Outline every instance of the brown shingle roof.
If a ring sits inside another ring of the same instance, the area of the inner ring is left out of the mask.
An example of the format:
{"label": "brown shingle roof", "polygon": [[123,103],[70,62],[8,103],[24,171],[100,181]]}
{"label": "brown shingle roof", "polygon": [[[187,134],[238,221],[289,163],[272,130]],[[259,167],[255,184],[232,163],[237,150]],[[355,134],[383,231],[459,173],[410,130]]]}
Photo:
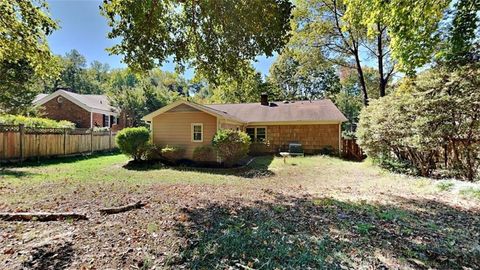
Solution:
{"label": "brown shingle roof", "polygon": [[325,100],[303,101],[298,101],[286,103],[282,102],[271,102],[269,106],[264,106],[259,103],[226,104],[215,104],[203,105],[213,109],[224,112],[245,122],[282,122],[305,121],[327,121],[342,122],[348,120],[340,111],[329,99],[323,99]]}

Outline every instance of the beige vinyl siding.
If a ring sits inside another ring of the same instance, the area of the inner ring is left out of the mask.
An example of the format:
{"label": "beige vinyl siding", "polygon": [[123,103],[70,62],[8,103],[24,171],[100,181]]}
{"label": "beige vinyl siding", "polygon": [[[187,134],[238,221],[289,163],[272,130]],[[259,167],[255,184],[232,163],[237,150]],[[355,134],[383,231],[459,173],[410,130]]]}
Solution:
{"label": "beige vinyl siding", "polygon": [[[210,145],[213,137],[217,129],[217,118],[214,116],[198,110],[192,111],[180,110],[182,111],[169,111],[154,117],[153,120],[153,143],[160,146],[170,145],[175,146],[181,146],[186,149],[185,158],[192,158],[193,151],[197,146],[204,145]],[[192,142],[192,123],[199,123],[203,124],[203,142]]]}

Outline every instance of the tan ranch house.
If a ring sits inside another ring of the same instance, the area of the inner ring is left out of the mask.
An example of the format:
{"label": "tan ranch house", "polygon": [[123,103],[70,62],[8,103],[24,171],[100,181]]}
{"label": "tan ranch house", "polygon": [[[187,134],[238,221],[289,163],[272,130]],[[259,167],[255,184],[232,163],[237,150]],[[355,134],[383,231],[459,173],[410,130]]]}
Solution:
{"label": "tan ranch house", "polygon": [[150,124],[153,143],[160,146],[170,145],[184,147],[186,151],[185,158],[191,158],[195,148],[202,145],[210,145],[213,137],[218,129],[232,129],[245,131],[251,138],[254,146],[262,146],[251,148],[251,152],[276,153],[287,148],[289,143],[296,142],[301,143],[306,153],[317,153],[327,147],[338,151],[341,146],[341,123],[348,120],[329,99],[309,101],[279,102],[269,102],[267,94],[261,94],[261,102],[257,103],[227,104],[218,104],[202,105],[182,100],[175,102],[145,116],[141,119]]}

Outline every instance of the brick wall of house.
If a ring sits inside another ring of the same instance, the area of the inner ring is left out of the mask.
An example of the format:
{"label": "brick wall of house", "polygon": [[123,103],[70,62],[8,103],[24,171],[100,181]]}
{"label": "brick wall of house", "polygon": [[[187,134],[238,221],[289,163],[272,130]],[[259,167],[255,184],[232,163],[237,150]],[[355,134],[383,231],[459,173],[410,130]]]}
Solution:
{"label": "brick wall of house", "polygon": [[77,128],[90,128],[90,113],[79,106],[68,100],[63,98],[61,103],[58,102],[57,98],[55,98],[42,105],[43,109],[44,116],[51,119],[58,120],[66,120],[75,123]]}
{"label": "brick wall of house", "polygon": [[118,124],[113,124],[111,128],[113,132],[118,131],[126,127],[126,116],[124,112],[121,112],[118,116]]}
{"label": "brick wall of house", "polygon": [[103,116],[104,118],[103,114],[97,113],[93,113],[92,118],[92,122],[94,127],[103,127]]}
{"label": "brick wall of house", "polygon": [[267,130],[267,144],[253,144],[251,150],[254,153],[277,153],[281,150],[282,151],[288,150],[288,144],[291,142],[299,142],[302,144],[305,153],[314,154],[319,152],[326,147],[330,147],[337,151],[339,150],[339,124],[320,124],[316,125],[272,125],[266,126]]}

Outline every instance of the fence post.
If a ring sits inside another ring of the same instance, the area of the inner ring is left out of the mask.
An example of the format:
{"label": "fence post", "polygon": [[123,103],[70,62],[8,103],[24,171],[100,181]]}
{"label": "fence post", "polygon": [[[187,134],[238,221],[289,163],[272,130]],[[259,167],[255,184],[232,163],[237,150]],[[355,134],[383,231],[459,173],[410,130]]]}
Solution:
{"label": "fence post", "polygon": [[93,153],[93,128],[91,128],[90,131],[91,131],[90,136],[90,143],[91,141],[90,147],[90,151],[92,155]]}
{"label": "fence post", "polygon": [[113,130],[109,129],[109,151],[113,150],[112,149],[112,131]]}
{"label": "fence post", "polygon": [[19,126],[20,144],[20,161],[23,162],[24,158],[24,142],[25,126],[24,124],[20,124]]}
{"label": "fence post", "polygon": [[66,155],[67,151],[66,147],[67,135],[67,130],[68,129],[64,128],[63,137],[64,141],[63,144],[64,156]]}

